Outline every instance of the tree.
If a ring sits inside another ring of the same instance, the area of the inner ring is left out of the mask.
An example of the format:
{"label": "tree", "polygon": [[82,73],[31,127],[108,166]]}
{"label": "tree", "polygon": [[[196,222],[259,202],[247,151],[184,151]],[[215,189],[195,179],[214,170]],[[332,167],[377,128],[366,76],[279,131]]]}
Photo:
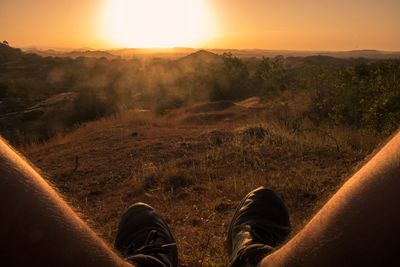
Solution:
{"label": "tree", "polygon": [[269,58],[263,57],[262,57],[261,61],[257,67],[256,71],[254,75],[253,82],[256,90],[261,92],[265,87],[268,82],[268,81],[271,77],[272,71],[272,67]]}
{"label": "tree", "polygon": [[225,53],[222,55],[223,59],[223,63],[220,69],[215,72],[211,80],[210,100],[233,100],[242,99],[249,95],[249,71],[247,65],[240,59],[234,56],[230,53]]}
{"label": "tree", "polygon": [[281,81],[284,73],[283,62],[284,58],[282,56],[278,56],[272,59],[263,57],[258,65],[253,77],[252,81],[254,90],[257,94],[265,95],[277,89],[281,88],[283,83],[287,83],[287,81]]}

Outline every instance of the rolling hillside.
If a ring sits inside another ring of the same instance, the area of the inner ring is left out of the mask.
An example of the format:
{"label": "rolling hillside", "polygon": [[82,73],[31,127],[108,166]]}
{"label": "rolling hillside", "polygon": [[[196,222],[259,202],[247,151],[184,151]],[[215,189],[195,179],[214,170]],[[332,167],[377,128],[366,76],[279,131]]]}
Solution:
{"label": "rolling hillside", "polygon": [[343,182],[367,153],[352,148],[346,139],[332,140],[321,132],[292,133],[276,122],[264,120],[269,108],[256,97],[237,103],[222,102],[208,103],[173,112],[169,117],[155,117],[150,111],[132,110],[120,115],[89,123],[63,137],[55,138],[44,144],[39,144],[25,149],[25,153],[45,174],[48,179],[84,217],[87,222],[103,237],[112,244],[119,217],[126,207],[135,202],[141,201],[151,204],[166,218],[177,238],[182,266],[222,266],[227,260],[224,249],[227,226],[240,199],[250,190],[261,185],[267,186],[279,192],[287,203],[295,231],[299,229],[306,221]]}

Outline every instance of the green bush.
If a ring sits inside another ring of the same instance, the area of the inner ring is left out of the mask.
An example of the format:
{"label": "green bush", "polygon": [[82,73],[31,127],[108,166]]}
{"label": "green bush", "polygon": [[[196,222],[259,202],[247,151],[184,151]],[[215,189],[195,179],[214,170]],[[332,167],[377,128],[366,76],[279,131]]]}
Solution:
{"label": "green bush", "polygon": [[89,90],[85,90],[80,92],[73,105],[72,110],[68,112],[67,117],[65,120],[65,124],[68,128],[74,125],[79,124],[100,118],[110,114],[114,113],[113,103],[108,102],[104,99],[100,98],[95,92]]}
{"label": "green bush", "polygon": [[229,53],[222,54],[223,61],[222,65],[211,77],[209,84],[209,96],[210,100],[214,101],[227,100],[235,100],[242,99],[252,94],[249,91],[250,74],[247,65],[240,59],[236,57]]}
{"label": "green bush", "polygon": [[316,93],[314,99],[314,114],[320,120],[325,120],[327,119],[336,124],[344,124],[359,128],[368,128],[377,132],[389,133],[398,128],[400,121],[400,82],[398,77],[400,77],[400,62],[391,60],[359,64],[336,73],[332,73],[329,79],[329,85],[322,88],[316,88]]}

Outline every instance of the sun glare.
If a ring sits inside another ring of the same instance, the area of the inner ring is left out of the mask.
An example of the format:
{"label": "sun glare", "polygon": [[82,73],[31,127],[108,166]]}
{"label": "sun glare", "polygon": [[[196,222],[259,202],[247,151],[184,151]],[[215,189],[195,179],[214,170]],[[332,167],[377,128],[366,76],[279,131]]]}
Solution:
{"label": "sun glare", "polygon": [[127,47],[160,48],[183,46],[200,46],[207,42],[212,36],[214,32],[213,18],[206,0],[108,0],[105,7],[102,18],[102,33],[109,42],[114,45]]}

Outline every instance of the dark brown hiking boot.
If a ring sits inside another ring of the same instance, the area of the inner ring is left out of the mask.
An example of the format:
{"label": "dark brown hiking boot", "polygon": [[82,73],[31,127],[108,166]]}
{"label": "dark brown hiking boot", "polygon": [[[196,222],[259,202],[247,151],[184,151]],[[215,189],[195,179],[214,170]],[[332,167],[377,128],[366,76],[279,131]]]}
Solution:
{"label": "dark brown hiking boot", "polygon": [[151,206],[143,203],[137,203],[128,208],[122,217],[119,224],[114,246],[126,259],[139,267],[176,267],[178,264],[178,259],[176,243],[174,238],[166,223],[155,211]]}
{"label": "dark brown hiking boot", "polygon": [[286,239],[290,231],[290,223],[287,209],[279,196],[271,190],[261,187],[249,193],[242,201],[236,211],[229,227],[227,242],[227,248],[230,259],[229,267],[257,266],[264,257],[269,254]]}

